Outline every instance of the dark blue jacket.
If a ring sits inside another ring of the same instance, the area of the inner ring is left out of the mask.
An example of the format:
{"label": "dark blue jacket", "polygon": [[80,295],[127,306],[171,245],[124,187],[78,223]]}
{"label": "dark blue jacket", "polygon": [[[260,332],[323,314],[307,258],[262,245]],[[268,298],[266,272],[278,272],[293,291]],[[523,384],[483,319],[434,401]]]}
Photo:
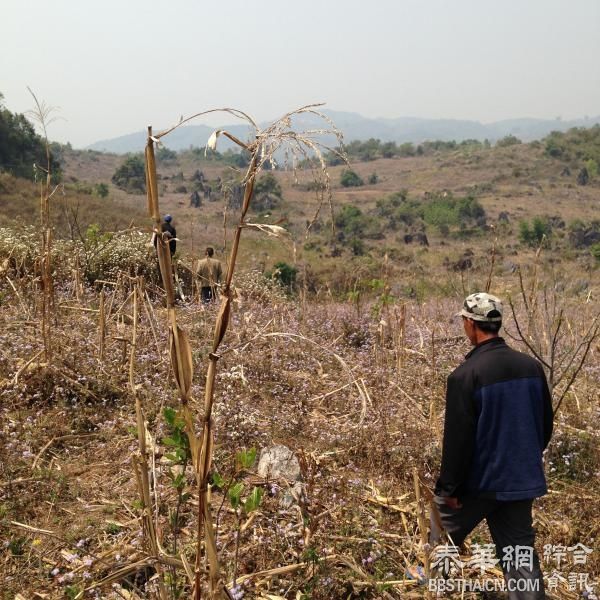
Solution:
{"label": "dark blue jacket", "polygon": [[507,501],[529,499],[544,495],[547,491],[541,456],[551,437],[553,418],[551,398],[542,366],[533,358],[509,348],[501,337],[496,337],[481,343],[468,354],[465,361],[449,376],[447,385],[445,423],[441,472],[436,487],[436,494],[440,496],[475,496]]}

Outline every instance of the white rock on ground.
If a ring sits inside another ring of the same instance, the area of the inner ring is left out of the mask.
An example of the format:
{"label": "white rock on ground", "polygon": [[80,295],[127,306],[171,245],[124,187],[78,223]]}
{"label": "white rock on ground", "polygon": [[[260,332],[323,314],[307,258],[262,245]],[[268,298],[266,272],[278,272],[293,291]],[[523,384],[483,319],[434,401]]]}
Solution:
{"label": "white rock on ground", "polygon": [[291,483],[301,479],[301,472],[299,463],[295,455],[290,449],[283,445],[278,444],[270,447],[263,448],[260,454],[258,466],[258,474],[262,477],[272,479],[282,478]]}
{"label": "white rock on ground", "polygon": [[304,493],[304,487],[301,481],[301,472],[300,465],[297,458],[291,450],[285,446],[280,444],[269,447],[263,448],[260,453],[259,462],[257,470],[259,475],[267,479],[284,479],[290,486],[286,491],[281,501],[281,505],[285,508],[287,508],[299,500]]}

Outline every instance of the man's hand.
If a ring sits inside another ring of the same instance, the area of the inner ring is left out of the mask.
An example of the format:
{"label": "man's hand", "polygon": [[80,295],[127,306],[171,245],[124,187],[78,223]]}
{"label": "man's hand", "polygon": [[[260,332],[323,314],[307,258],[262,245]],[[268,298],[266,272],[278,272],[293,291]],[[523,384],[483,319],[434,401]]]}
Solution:
{"label": "man's hand", "polygon": [[445,504],[450,508],[454,510],[458,510],[458,509],[462,508],[462,504],[459,501],[457,497],[444,497],[443,499]]}

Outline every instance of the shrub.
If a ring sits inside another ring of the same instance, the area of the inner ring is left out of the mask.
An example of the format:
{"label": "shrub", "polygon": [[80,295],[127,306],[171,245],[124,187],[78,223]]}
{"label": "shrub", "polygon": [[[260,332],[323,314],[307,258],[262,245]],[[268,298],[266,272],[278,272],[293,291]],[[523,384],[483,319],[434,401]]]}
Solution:
{"label": "shrub", "polygon": [[438,228],[447,227],[458,225],[458,215],[451,199],[439,198],[427,204],[424,209],[424,219],[427,224],[437,226]]}
{"label": "shrub", "polygon": [[595,160],[590,158],[589,160],[585,161],[584,167],[587,171],[590,178],[594,178],[598,176],[599,170],[598,162]]}
{"label": "shrub", "polygon": [[251,206],[252,210],[259,213],[264,213],[272,211],[280,206],[282,199],[282,190],[279,181],[271,173],[267,173],[259,178],[254,188],[254,194]]}
{"label": "shrub", "polygon": [[376,218],[370,215],[366,215],[357,207],[353,205],[345,205],[335,218],[335,226],[338,231],[338,240],[342,242],[362,238],[379,239],[383,236],[380,224]]}
{"label": "shrub", "polygon": [[290,293],[293,291],[296,282],[297,270],[296,268],[282,261],[274,264],[274,268],[270,275],[272,279],[276,281]]}
{"label": "shrub", "polygon": [[272,273],[265,274],[258,270],[252,270],[240,273],[236,276],[235,283],[236,290],[240,292],[243,297],[250,298],[270,306],[277,302],[282,302],[286,300],[285,292],[277,280],[272,277]]}
{"label": "shrub", "polygon": [[356,238],[352,238],[349,242],[349,246],[354,256],[363,256],[366,252],[366,247],[362,239]]}
{"label": "shrub", "polygon": [[562,480],[585,482],[596,472],[598,460],[598,447],[592,435],[574,435],[559,431],[554,437],[549,447],[546,458],[546,463],[548,464],[550,477]]}
{"label": "shrub", "polygon": [[457,199],[451,194],[446,194],[442,195],[434,195],[425,205],[423,211],[423,218],[426,223],[437,227],[441,230],[448,231],[450,227],[460,226],[463,230],[468,225],[474,224],[480,227],[485,226],[485,211],[482,205],[472,196]]}
{"label": "shrub", "polygon": [[551,227],[547,220],[544,220],[539,217],[535,217],[531,224],[526,220],[521,221],[519,224],[519,238],[522,243],[531,246],[538,246],[544,238],[548,239],[551,234]]}
{"label": "shrub", "polygon": [[386,219],[386,226],[395,231],[401,224],[408,226],[412,226],[423,218],[423,207],[421,203],[407,198],[407,192],[404,190],[389,195],[376,201],[375,213],[380,217]]}
{"label": "shrub", "polygon": [[77,243],[76,249],[81,255],[85,278],[90,284],[99,279],[114,280],[120,272],[126,272],[132,276],[143,275],[150,280],[154,280],[157,274],[157,263],[154,249],[148,250],[148,236],[141,232],[133,230],[114,233],[103,232],[97,224],[89,225],[82,243]]}
{"label": "shrub", "polygon": [[107,197],[109,193],[109,189],[107,184],[105,183],[99,183],[95,185],[94,184],[93,191],[94,195],[96,195],[102,198],[106,198]]}
{"label": "shrub", "polygon": [[[113,233],[103,232],[98,225],[90,225],[82,241],[57,240],[52,244],[52,260],[55,281],[65,281],[71,278],[77,255],[85,278],[90,284],[99,279],[114,280],[119,272],[123,271],[133,276],[142,275],[151,280],[157,279],[157,264],[154,249],[149,251],[147,234],[134,230]],[[34,227],[27,227],[20,230],[10,229],[0,229],[0,261],[6,261],[6,268],[20,275],[35,273],[39,250],[39,230]]]}
{"label": "shrub", "polygon": [[352,170],[346,169],[341,174],[340,182],[343,187],[359,187],[364,185],[364,182],[360,176]]}
{"label": "shrub", "polygon": [[275,176],[270,173],[266,173],[258,178],[254,187],[254,195],[259,196],[264,194],[278,196],[276,197],[282,198],[282,191],[280,183]]}
{"label": "shrub", "polygon": [[496,142],[496,146],[499,147],[507,147],[520,144],[522,143],[520,139],[513,135],[507,135]]}
{"label": "shrub", "polygon": [[[38,259],[40,243],[40,231],[35,227],[29,226],[21,229],[0,228],[0,259],[3,268],[12,274],[29,275],[34,273]],[[58,240],[53,243],[51,261],[55,271],[55,279],[65,278],[70,271],[69,265],[64,265],[61,256],[71,256],[73,251],[72,246]]]}

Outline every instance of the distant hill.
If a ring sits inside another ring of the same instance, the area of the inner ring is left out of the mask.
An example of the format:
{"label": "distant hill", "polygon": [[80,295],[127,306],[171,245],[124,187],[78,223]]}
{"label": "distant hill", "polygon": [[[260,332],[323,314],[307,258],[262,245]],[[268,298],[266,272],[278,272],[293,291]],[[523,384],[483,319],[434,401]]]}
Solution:
{"label": "distant hill", "polygon": [[[188,149],[192,147],[203,147],[212,133],[216,128],[204,125],[190,125],[178,128],[163,139],[164,145],[170,149],[178,151]],[[109,139],[98,141],[86,148],[92,150],[122,154],[132,152],[140,152],[144,150],[147,135],[146,130]],[[250,133],[250,127],[243,125],[229,125],[221,127],[242,140],[247,139]],[[220,138],[218,146],[219,151],[236,146],[226,138]],[[162,131],[157,126],[154,131]]]}
{"label": "distant hill", "polygon": [[[432,119],[405,117],[391,119],[387,118],[367,118],[355,113],[326,110],[324,112],[343,133],[346,141],[376,138],[385,141],[421,143],[426,140],[462,141],[466,139],[489,140],[493,142],[508,135],[514,135],[525,142],[545,137],[552,131],[565,131],[574,127],[590,127],[600,122],[600,116],[569,121],[526,118],[504,120],[486,124],[476,121],[448,119]],[[164,139],[165,146],[176,151],[187,149],[191,146],[199,147],[204,146],[214,128],[204,125],[191,125],[180,127]],[[139,152],[144,148],[146,136],[145,130],[135,133],[96,142],[87,148],[93,150],[117,153]],[[311,127],[323,127],[323,122],[310,115],[305,115],[295,121],[297,129]],[[247,139],[251,132],[246,125],[228,125],[222,127],[241,139]],[[225,150],[234,145],[228,140],[222,138],[219,142],[219,150]]]}

